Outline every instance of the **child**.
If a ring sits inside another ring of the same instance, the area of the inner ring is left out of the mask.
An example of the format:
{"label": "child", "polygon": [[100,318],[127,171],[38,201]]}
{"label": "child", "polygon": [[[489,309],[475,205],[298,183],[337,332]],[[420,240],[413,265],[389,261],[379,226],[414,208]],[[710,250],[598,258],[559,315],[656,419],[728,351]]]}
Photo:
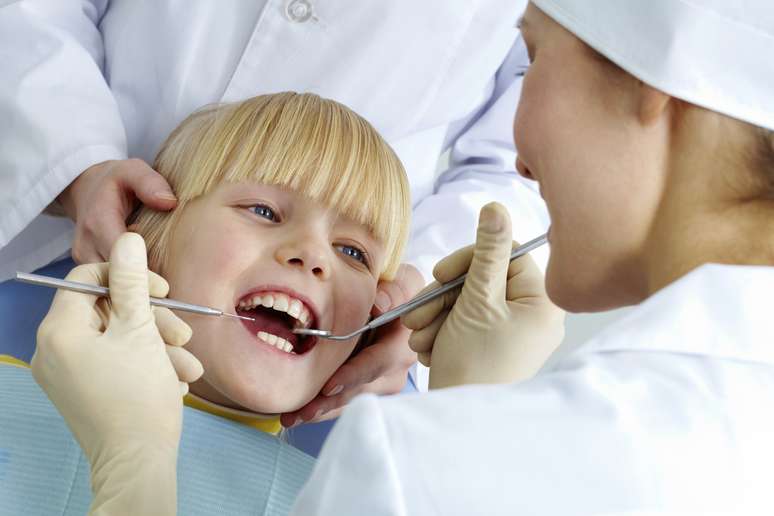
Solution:
{"label": "child", "polygon": [[[187,404],[273,433],[280,429],[277,417],[262,421],[260,415],[291,411],[310,401],[336,369],[354,352],[357,338],[344,343],[297,337],[291,330],[296,326],[329,329],[337,334],[350,332],[367,321],[379,280],[394,277],[408,233],[410,213],[409,190],[405,172],[396,155],[367,122],[342,105],[310,94],[280,93],[200,110],[181,123],[161,148],[154,166],[173,186],[180,202],[171,214],[141,210],[132,227],[146,239],[150,267],[169,280],[169,298],[215,307],[255,318],[255,322],[178,313],[194,331],[186,347],[204,365],[204,376],[191,385]],[[231,512],[284,511],[312,467],[310,459],[272,437],[197,411],[186,410],[179,459],[179,509],[185,514],[210,512],[224,503],[233,504]],[[0,497],[0,513],[84,513],[89,501],[89,466],[61,418],[23,369],[0,366],[4,410],[0,418],[0,475],[5,479]],[[101,469],[90,455],[92,475]],[[91,478],[93,486],[102,484],[99,476]],[[79,442],[87,451],[91,443]]]}
{"label": "child", "polygon": [[190,387],[194,395],[222,406],[262,413],[292,412],[310,401],[355,348],[356,338],[345,343],[298,337],[290,331],[296,325],[333,330],[334,334],[349,333],[367,321],[379,280],[394,277],[407,238],[410,216],[409,190],[405,172],[396,155],[367,122],[340,104],[309,94],[281,93],[202,110],[185,120],[170,136],[159,153],[154,168],[166,178],[178,196],[178,206],[172,213],[141,211],[134,227],[147,241],[150,268],[165,277],[171,285],[169,297],[254,317],[257,322],[243,324],[231,319],[179,314],[194,330],[188,348],[203,363],[204,377]]}

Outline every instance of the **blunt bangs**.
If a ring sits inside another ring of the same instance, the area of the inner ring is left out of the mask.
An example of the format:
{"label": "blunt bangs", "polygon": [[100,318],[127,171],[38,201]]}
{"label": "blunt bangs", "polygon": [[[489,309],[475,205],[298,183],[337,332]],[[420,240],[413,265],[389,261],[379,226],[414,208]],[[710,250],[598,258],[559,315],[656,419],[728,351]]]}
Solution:
{"label": "blunt bangs", "polygon": [[[411,208],[409,187],[403,167],[396,154],[367,121],[341,104],[315,95],[286,92],[255,97],[242,102],[209,106],[191,115],[167,139],[157,157],[153,167],[166,177],[178,197],[178,206],[168,218],[175,219],[186,203],[208,193],[222,183],[251,181],[284,187],[334,209],[339,213],[365,226],[384,246],[387,255],[380,276],[392,280],[399,265],[408,235]],[[150,248],[163,247],[169,229],[156,231],[146,226],[144,233],[152,257],[164,262],[164,253]],[[151,245],[154,231],[160,234],[156,238],[162,245]]]}

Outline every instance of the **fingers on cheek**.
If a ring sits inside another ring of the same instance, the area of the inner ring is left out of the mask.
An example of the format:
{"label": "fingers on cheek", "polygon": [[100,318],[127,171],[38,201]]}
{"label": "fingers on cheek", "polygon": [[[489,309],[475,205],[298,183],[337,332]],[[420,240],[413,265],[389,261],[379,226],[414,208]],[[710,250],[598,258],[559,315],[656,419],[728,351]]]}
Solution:
{"label": "fingers on cheek", "polygon": [[[337,383],[344,386],[344,391],[372,382],[385,374],[395,358],[386,349],[383,353],[365,353],[356,357],[349,363],[342,366],[341,370],[342,374],[338,376]],[[370,349],[366,348],[366,351],[376,351],[375,346]]]}
{"label": "fingers on cheek", "polygon": [[289,417],[287,423],[290,426],[301,423],[309,423],[324,416],[329,411],[339,406],[342,402],[342,396],[341,394],[334,397],[326,398],[319,397],[314,400],[297,412]]}
{"label": "fingers on cheek", "polygon": [[341,410],[357,395],[364,391],[362,388],[346,388],[335,396],[325,397],[318,397],[300,410],[299,411],[282,415],[280,420],[282,425],[287,428],[295,426],[302,423],[313,423],[318,422],[338,416]]}
{"label": "fingers on cheek", "polygon": [[404,296],[401,290],[397,284],[390,282],[385,282],[379,285],[379,290],[385,293],[389,297],[390,301],[390,307],[380,307],[386,310],[404,302]]}
{"label": "fingers on cheek", "polygon": [[404,264],[400,267],[398,276],[399,280],[398,283],[403,286],[403,294],[410,298],[423,288],[425,284],[424,278],[417,268],[408,264]]}
{"label": "fingers on cheek", "polygon": [[327,394],[328,398],[334,396],[357,381],[355,374],[357,370],[352,363],[344,363],[328,381],[326,385],[323,387],[322,392]]}
{"label": "fingers on cheek", "polygon": [[393,281],[380,282],[379,289],[387,294],[390,298],[392,308],[406,302],[416,295],[422,288],[424,284],[424,280],[418,270],[412,266],[403,264],[400,268],[396,277]]}
{"label": "fingers on cheek", "polygon": [[[350,388],[345,388],[338,395],[327,397],[318,397],[306,406],[301,409],[297,414],[300,422],[316,422],[338,416],[338,413],[332,414],[332,412],[344,407],[356,396],[365,390],[362,386]],[[288,421],[289,424],[293,424],[293,421]],[[287,419],[293,419],[292,417]]]}
{"label": "fingers on cheek", "polygon": [[286,428],[290,428],[294,426],[297,420],[297,415],[294,413],[288,413],[280,415],[280,424]]}
{"label": "fingers on cheek", "polygon": [[346,406],[355,395],[359,393],[359,389],[354,389],[350,391],[345,390],[340,394],[334,397],[326,398],[320,404],[316,404],[314,408],[310,407],[301,410],[301,419],[306,422],[317,422],[334,417],[339,414],[333,412]]}

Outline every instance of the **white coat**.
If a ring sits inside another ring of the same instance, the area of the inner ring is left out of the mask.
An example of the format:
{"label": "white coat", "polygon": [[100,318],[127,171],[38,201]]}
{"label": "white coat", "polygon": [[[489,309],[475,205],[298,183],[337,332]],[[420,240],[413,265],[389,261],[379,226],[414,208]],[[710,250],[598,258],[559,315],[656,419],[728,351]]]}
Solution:
{"label": "white coat", "polygon": [[390,398],[360,396],[346,409],[329,438],[292,514],[301,515],[452,515],[723,514],[774,514],[774,492],[771,473],[774,459],[774,267],[704,265],[661,291],[553,368],[522,384],[506,386],[472,386]]}
{"label": "white coat", "polygon": [[[371,122],[394,148],[405,165],[410,181],[414,206],[413,235],[405,261],[418,266],[428,280],[433,263],[456,248],[473,243],[478,207],[497,199],[511,209],[517,237],[524,242],[544,231],[548,219],[535,187],[515,174],[511,126],[527,56],[514,24],[527,2],[506,0],[349,1],[345,0],[200,0],[139,2],[134,0],[25,0],[0,7],[0,249],[0,280],[46,264],[70,248],[72,223],[40,214],[81,171],[104,160],[138,157],[151,163],[163,139],[183,118],[202,105],[284,90],[310,91],[345,103]],[[438,178],[435,171],[440,153],[451,148],[451,165]]]}

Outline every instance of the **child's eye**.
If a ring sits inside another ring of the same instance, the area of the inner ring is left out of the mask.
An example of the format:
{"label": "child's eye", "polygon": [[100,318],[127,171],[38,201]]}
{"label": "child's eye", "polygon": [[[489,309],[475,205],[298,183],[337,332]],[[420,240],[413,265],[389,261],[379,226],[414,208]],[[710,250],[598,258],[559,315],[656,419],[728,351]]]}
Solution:
{"label": "child's eye", "polygon": [[260,205],[249,206],[249,210],[260,217],[264,218],[271,221],[277,221],[277,217],[273,209],[265,205],[258,204]]}
{"label": "child's eye", "polygon": [[366,253],[356,247],[349,245],[338,245],[334,246],[341,251],[345,255],[355,260],[367,265],[367,260]]}

